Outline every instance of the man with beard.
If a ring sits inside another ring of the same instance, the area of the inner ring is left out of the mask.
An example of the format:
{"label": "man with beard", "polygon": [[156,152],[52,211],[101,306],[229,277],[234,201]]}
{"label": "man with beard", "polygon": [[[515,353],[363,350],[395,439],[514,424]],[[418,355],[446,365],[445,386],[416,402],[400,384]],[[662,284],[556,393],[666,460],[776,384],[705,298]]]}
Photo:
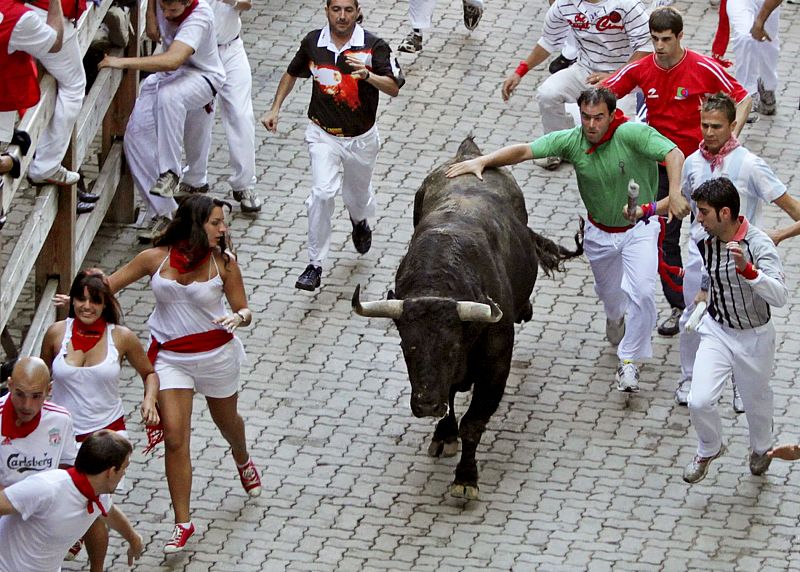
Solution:
{"label": "man with beard", "polygon": [[330,249],[331,221],[335,204],[334,199],[340,190],[351,220],[353,245],[360,254],[365,254],[371,247],[372,231],[368,223],[376,208],[371,180],[380,144],[376,121],[379,92],[395,97],[404,81],[400,68],[391,59],[391,50],[386,42],[366,31],[357,23],[361,16],[358,0],[327,0],[325,11],[328,22],[324,28],[312,31],[302,40],[300,48],[280,81],[270,110],[260,119],[268,130],[276,133],[281,105],[293,88],[298,78],[313,77],[312,95],[308,110],[309,123],[305,135],[311,158],[312,190],[306,202],[308,213],[308,249],[309,263],[294,285],[299,289],[313,291],[321,285],[322,265]]}

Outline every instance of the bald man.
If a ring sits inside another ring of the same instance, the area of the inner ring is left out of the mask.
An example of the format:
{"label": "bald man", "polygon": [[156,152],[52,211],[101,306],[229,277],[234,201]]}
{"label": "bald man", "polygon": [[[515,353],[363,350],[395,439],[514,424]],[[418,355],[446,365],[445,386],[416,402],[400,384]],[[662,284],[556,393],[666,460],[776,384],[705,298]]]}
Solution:
{"label": "bald man", "polygon": [[0,490],[37,473],[75,464],[76,448],[71,415],[63,408],[46,401],[50,385],[50,372],[43,360],[37,357],[24,357],[17,362],[8,381],[9,393],[0,398]]}

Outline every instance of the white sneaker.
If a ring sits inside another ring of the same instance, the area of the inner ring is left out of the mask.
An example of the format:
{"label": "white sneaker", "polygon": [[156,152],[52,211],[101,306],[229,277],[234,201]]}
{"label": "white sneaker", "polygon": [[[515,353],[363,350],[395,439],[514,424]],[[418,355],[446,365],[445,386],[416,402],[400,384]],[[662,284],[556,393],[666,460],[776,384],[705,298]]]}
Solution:
{"label": "white sneaker", "polygon": [[612,320],[608,318],[606,320],[606,336],[609,343],[615,346],[619,345],[625,334],[625,319],[624,316],[618,320]]}
{"label": "white sneaker", "polygon": [[69,186],[77,184],[80,179],[80,174],[69,170],[62,166],[59,166],[55,172],[49,176],[39,179],[30,177],[30,182],[36,185],[46,185],[51,184],[59,186]]}
{"label": "white sneaker", "polygon": [[639,392],[639,370],[635,363],[630,360],[623,360],[619,365],[616,375],[616,379],[618,384],[617,389],[622,392]]}
{"label": "white sneaker", "polygon": [[137,238],[139,242],[145,244],[154,242],[152,241],[165,230],[171,221],[171,219],[162,215],[157,215],[151,219],[147,226],[140,230],[137,234]]}
{"label": "white sneaker", "polygon": [[249,188],[242,190],[233,190],[233,198],[239,202],[242,212],[247,213],[260,212],[262,205],[262,201],[253,188]]}

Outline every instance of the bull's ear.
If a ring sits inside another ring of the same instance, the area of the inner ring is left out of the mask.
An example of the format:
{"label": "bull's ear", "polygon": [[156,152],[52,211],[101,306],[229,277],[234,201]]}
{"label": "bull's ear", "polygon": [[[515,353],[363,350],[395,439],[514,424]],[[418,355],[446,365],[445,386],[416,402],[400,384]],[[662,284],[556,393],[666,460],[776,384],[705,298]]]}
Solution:
{"label": "bull's ear", "polygon": [[396,297],[394,291],[390,289],[387,294],[387,300],[392,300],[396,299]]}

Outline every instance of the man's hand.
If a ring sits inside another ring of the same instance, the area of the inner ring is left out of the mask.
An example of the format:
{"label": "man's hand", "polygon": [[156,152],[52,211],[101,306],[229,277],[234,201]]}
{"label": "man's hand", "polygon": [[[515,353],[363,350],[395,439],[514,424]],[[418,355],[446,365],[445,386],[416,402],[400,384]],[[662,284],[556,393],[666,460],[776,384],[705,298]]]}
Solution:
{"label": "man's hand", "polygon": [[701,302],[706,302],[708,297],[708,292],[705,290],[700,289],[702,290],[699,290],[694,299],[694,305],[696,306]]}
{"label": "man's hand", "polygon": [[682,194],[677,193],[669,195],[669,212],[667,221],[668,223],[672,222],[673,218],[681,219],[687,216],[690,211],[690,206]]}
{"label": "man's hand", "polygon": [[750,31],[751,36],[756,40],[762,42],[764,41],[771,42],[772,40],[768,33],[764,30],[764,23],[756,20],[753,25]]}
{"label": "man's hand", "polygon": [[347,64],[353,69],[350,75],[354,78],[363,80],[367,78],[370,73],[363,61],[357,57],[351,54],[347,54],[346,59]]}
{"label": "man's hand", "polygon": [[460,175],[468,173],[474,174],[478,179],[483,180],[482,173],[484,169],[483,164],[480,158],[473,159],[451,165],[447,170],[445,175],[449,178],[453,178]]}
{"label": "man's hand", "polygon": [[800,445],[794,444],[785,444],[774,447],[767,452],[767,455],[771,458],[775,458],[785,460],[796,460],[800,459]]}
{"label": "man's hand", "polygon": [[635,213],[632,219],[628,210],[627,203],[622,208],[622,212],[625,219],[635,224],[638,220],[644,216],[644,212],[641,206],[636,206]]}
{"label": "man's hand", "polygon": [[102,61],[98,65],[98,69],[108,68],[119,69],[123,69],[122,61],[125,59],[123,58],[105,55]]}
{"label": "man's hand", "polygon": [[591,85],[595,85],[601,83],[606,79],[612,75],[612,73],[596,72],[589,75],[586,79],[587,83]]}
{"label": "man's hand", "polygon": [[133,566],[135,560],[140,558],[144,550],[144,546],[142,537],[136,532],[134,536],[129,542],[129,547],[127,552],[128,560],[128,567]]}
{"label": "man's hand", "polygon": [[264,113],[260,119],[265,128],[274,133],[278,132],[277,131],[278,121],[278,111],[269,111]]}
{"label": "man's hand", "polygon": [[737,270],[742,271],[746,268],[748,262],[745,257],[742,249],[738,242],[734,241],[731,241],[726,244],[726,249],[733,257],[735,264]]}
{"label": "man's hand", "polygon": [[521,81],[522,78],[516,73],[512,72],[506,79],[503,84],[501,90],[502,97],[503,101],[507,101],[511,96]]}

